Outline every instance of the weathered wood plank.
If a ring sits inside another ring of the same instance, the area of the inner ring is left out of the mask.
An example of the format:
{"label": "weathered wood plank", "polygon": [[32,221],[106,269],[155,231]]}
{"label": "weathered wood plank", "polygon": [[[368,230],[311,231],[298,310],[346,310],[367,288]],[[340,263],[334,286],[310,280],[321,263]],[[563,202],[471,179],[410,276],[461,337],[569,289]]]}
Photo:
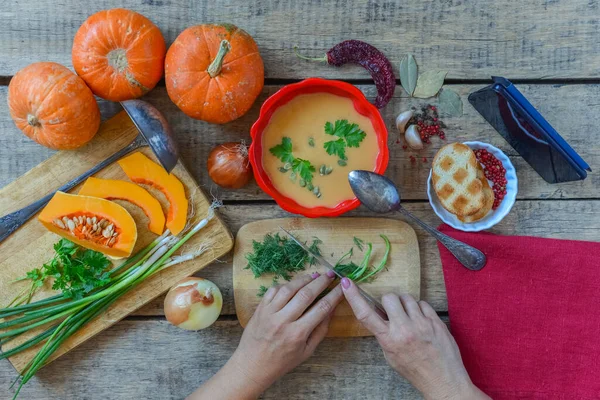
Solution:
{"label": "weathered wood plank", "polygon": [[[517,201],[511,213],[499,224],[490,231],[494,233],[510,235],[526,235],[551,238],[596,241],[600,240],[598,236],[600,229],[600,200],[579,201],[575,200],[551,201]],[[436,242],[421,229],[412,225],[416,231],[420,248],[421,270],[421,298],[431,304],[439,312],[447,311],[447,301],[442,269]],[[235,235],[240,227],[248,222],[265,219],[291,216],[275,205],[233,205],[222,208],[221,215],[231,230]],[[215,282],[223,292],[224,298],[223,315],[235,315],[232,286],[231,257],[227,256],[225,265],[217,264],[205,267],[199,275]],[[433,212],[428,203],[406,203],[405,207],[427,223],[436,226],[441,222]],[[163,296],[133,314],[138,315],[162,315]],[[349,216],[376,216],[362,208],[349,213]],[[392,218],[401,218],[392,214]]]}
{"label": "weathered wood plank", "polygon": [[368,74],[359,67],[345,67],[340,70],[323,64],[300,61],[293,55],[292,46],[297,44],[303,53],[313,56],[320,56],[333,45],[345,39],[361,39],[379,47],[392,61],[397,68],[404,53],[412,51],[423,69],[449,69],[449,78],[488,79],[490,75],[505,75],[514,78],[585,78],[600,76],[600,44],[597,39],[600,33],[599,4],[596,0],[565,0],[559,1],[537,0],[515,3],[510,1],[478,0],[408,0],[365,1],[361,0],[311,1],[245,1],[227,0],[217,1],[157,0],[104,0],[85,2],[74,0],[25,2],[17,0],[3,2],[0,31],[0,75],[11,75],[30,62],[40,60],[57,61],[70,67],[73,36],[83,21],[91,14],[99,10],[117,7],[129,8],[144,14],[159,26],[170,44],[185,27],[205,22],[227,22],[239,25],[255,37],[265,61],[266,76],[270,78],[298,78],[316,75],[329,77],[368,78]]}
{"label": "weathered wood plank", "polygon": [[[511,158],[518,172],[519,184],[519,198],[599,198],[600,172],[594,167],[600,165],[600,142],[593,137],[597,129],[595,119],[591,116],[600,114],[600,85],[589,84],[579,85],[519,85],[521,90],[594,169],[585,181],[553,185],[547,184],[496,132],[467,102],[467,95],[483,85],[449,85],[463,97],[465,113],[461,118],[443,118],[448,126],[446,133],[449,141],[481,140],[492,144],[504,150]],[[267,96],[275,92],[281,86],[267,86],[250,112],[238,120],[226,125],[212,125],[189,118],[177,109],[167,96],[164,87],[156,88],[145,98],[163,111],[176,133],[183,161],[192,174],[207,191],[215,191],[215,186],[206,174],[206,160],[211,149],[218,143],[242,140],[249,142],[249,129],[258,116],[259,107]],[[389,133],[390,161],[387,174],[401,187],[404,199],[426,199],[426,183],[430,161],[443,142],[436,140],[424,150],[418,153],[403,150],[402,143],[397,143],[399,135],[394,125],[396,115],[414,105],[424,104],[422,100],[407,98],[399,86],[392,101],[381,113],[388,125]],[[52,152],[38,145],[27,138],[14,126],[6,106],[1,106],[0,114],[0,186],[4,186],[49,156]],[[242,190],[216,190],[224,200],[255,200],[268,198],[254,182]],[[121,108],[114,103],[100,102],[105,117],[111,116]],[[360,85],[361,89],[372,99],[376,93],[373,85]],[[8,90],[0,85],[0,104],[5,104]],[[409,158],[411,154],[419,155],[419,161],[413,165]],[[421,157],[426,157],[429,162],[423,163]]]}
{"label": "weathered wood plank", "polygon": [[[242,333],[241,327],[237,321],[219,321],[213,327],[197,333],[184,331],[172,326],[165,321],[139,321],[125,320],[114,326],[44,369],[22,390],[20,398],[27,399],[182,399],[208,379],[226,362],[237,346]],[[313,357],[280,380],[267,391],[262,398],[267,399],[421,399],[417,391],[388,366],[374,338],[328,338],[319,347]],[[16,372],[3,360],[0,364],[0,390],[7,399],[13,392],[7,389]]]}

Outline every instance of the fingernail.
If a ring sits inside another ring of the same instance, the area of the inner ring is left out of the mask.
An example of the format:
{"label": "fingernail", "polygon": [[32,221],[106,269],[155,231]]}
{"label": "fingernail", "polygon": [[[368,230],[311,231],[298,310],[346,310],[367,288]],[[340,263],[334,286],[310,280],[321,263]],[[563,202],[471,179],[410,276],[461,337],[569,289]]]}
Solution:
{"label": "fingernail", "polygon": [[335,274],[333,270],[328,270],[326,274],[329,278],[334,278],[335,276]]}
{"label": "fingernail", "polygon": [[311,277],[314,279],[318,278],[320,275],[320,273],[319,272],[315,272],[311,274]]}
{"label": "fingernail", "polygon": [[348,289],[351,285],[351,283],[349,279],[345,277],[343,279],[342,277],[341,284],[343,289]]}

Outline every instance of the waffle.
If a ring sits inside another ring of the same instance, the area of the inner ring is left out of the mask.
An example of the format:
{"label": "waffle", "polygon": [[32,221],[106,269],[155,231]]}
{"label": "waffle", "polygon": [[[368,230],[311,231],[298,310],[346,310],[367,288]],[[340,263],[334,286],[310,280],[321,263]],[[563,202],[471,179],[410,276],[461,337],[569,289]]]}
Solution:
{"label": "waffle", "polygon": [[485,174],[481,165],[479,165],[477,177],[482,181],[483,185],[483,189],[485,197],[485,202],[483,207],[479,211],[472,215],[468,216],[460,216],[457,218],[463,222],[468,223],[475,222],[485,217],[491,210],[494,203],[495,197],[494,192],[489,184],[488,180],[485,178]]}
{"label": "waffle", "polygon": [[479,164],[474,152],[468,146],[458,143],[453,143],[445,146],[440,149],[433,160],[432,173],[433,187],[443,207],[450,212],[461,217],[470,216],[476,213],[484,207],[485,201],[484,185],[478,177]]}

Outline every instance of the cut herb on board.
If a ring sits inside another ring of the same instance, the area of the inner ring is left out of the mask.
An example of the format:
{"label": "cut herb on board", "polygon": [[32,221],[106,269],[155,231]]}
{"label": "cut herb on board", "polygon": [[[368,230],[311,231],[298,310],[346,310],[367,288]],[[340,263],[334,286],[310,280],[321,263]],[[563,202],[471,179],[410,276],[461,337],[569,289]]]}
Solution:
{"label": "cut herb on board", "polygon": [[[280,277],[287,281],[291,280],[293,274],[304,270],[308,264],[312,265],[316,262],[303,248],[287,237],[282,237],[277,233],[265,235],[262,242],[253,241],[253,252],[245,254],[248,263],[245,269],[250,269],[256,279],[267,274],[272,275],[273,279],[271,286],[277,285]],[[353,247],[340,258],[335,265],[336,271],[358,283],[363,282],[371,282],[375,277],[386,265],[391,248],[391,243],[385,235],[379,235],[384,240],[386,248],[384,255],[376,266],[370,265],[373,248],[373,243],[365,243],[362,239],[354,237],[353,242],[360,251],[365,250],[361,263],[357,264],[349,259],[355,254]],[[315,253],[321,255],[320,245],[324,242],[317,238],[313,238],[313,242],[309,247]],[[261,284],[256,295],[261,298],[270,287]]]}
{"label": "cut herb on board", "polygon": [[[253,251],[245,255],[248,263],[245,269],[250,269],[256,279],[266,274],[272,274],[274,279],[282,278],[287,281],[291,279],[293,273],[304,270],[307,264],[313,265],[316,261],[299,245],[289,238],[280,236],[278,232],[274,234],[266,234],[261,242],[254,240],[252,245]],[[313,252],[320,255],[321,251],[319,246],[322,242],[319,238],[313,238],[312,242],[309,247]]]}
{"label": "cut herb on board", "polygon": [[400,62],[400,78],[402,86],[409,96],[413,96],[417,84],[418,74],[418,67],[413,55],[411,54],[406,54]]}
{"label": "cut herb on board", "polygon": [[[366,136],[366,133],[355,123],[351,123],[347,120],[337,120],[333,123],[327,121],[324,128],[326,134],[339,137],[338,139],[330,141],[324,143],[324,147],[327,153],[331,155],[337,155],[341,161],[347,161],[346,151],[346,147],[359,147]],[[345,167],[346,163],[341,164],[338,162],[339,166],[340,165]]]}
{"label": "cut herb on board", "polygon": [[423,73],[418,77],[417,84],[413,94],[414,97],[423,98],[427,98],[435,96],[439,91],[443,85],[446,74],[447,76],[447,71],[435,70],[431,70]]}

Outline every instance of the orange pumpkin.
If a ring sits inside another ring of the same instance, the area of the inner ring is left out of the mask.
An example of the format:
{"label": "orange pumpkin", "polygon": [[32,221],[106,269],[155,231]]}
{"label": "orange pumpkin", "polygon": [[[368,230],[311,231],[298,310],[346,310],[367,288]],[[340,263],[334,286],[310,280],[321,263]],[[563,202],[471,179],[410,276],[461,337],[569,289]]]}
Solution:
{"label": "orange pumpkin", "polygon": [[8,104],[11,116],[18,128],[26,135],[38,143],[49,148],[58,150],[78,148],[91,140],[98,130],[100,123],[100,112],[96,101],[92,93],[83,80],[64,66],[51,62],[39,62],[30,65],[17,72],[11,80],[8,89]]}
{"label": "orange pumpkin", "polygon": [[166,47],[164,39],[158,27],[141,14],[125,9],[111,9],[98,12],[90,16],[79,29],[75,36],[72,51],[72,61],[75,69],[96,95],[110,101],[121,101],[140,97],[155,87],[162,76]]}
{"label": "orange pumpkin", "polygon": [[221,25],[199,25],[188,28],[179,35],[168,50],[165,62],[165,75],[167,92],[172,101],[188,116],[209,122],[222,124],[240,117],[248,111],[263,88],[264,82],[264,66],[256,43],[248,33],[232,25],[225,24]]}

